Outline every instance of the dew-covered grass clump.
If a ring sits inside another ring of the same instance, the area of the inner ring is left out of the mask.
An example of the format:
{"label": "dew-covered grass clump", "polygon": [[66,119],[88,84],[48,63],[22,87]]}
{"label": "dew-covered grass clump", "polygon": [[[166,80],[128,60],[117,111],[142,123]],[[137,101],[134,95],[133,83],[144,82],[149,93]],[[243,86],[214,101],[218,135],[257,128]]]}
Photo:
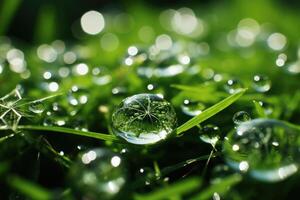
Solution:
{"label": "dew-covered grass clump", "polygon": [[101,1],[40,1],[2,0],[0,4],[0,199],[17,200],[21,199],[46,200],[56,199],[71,200],[201,200],[210,199],[251,200],[255,199],[274,200],[297,198],[300,185],[300,86],[299,2],[293,1],[277,1],[265,0],[216,2],[212,1],[136,1],[117,2]]}

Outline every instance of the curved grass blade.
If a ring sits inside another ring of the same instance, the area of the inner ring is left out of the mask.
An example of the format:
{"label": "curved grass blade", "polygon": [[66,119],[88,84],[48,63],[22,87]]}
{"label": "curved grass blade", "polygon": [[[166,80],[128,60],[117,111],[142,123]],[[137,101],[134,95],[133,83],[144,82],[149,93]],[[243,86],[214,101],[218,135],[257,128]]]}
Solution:
{"label": "curved grass blade", "polygon": [[198,178],[193,177],[173,184],[162,188],[160,188],[148,194],[140,195],[136,195],[134,199],[137,200],[159,200],[168,199],[173,196],[180,196],[191,192],[198,188],[202,185],[202,180]]}
{"label": "curved grass blade", "polygon": [[234,94],[221,101],[220,102],[205,110],[200,114],[194,117],[182,125],[178,127],[176,131],[177,135],[181,134],[181,133],[186,131],[204,121],[209,118],[213,116],[227,107],[233,103],[237,100],[244,94],[247,89],[241,89],[241,90]]}
{"label": "curved grass blade", "polygon": [[[94,138],[102,140],[115,142],[116,141],[120,141],[116,136],[112,135],[94,132],[86,131],[82,131],[68,128],[51,126],[39,126],[29,125],[25,125],[23,126],[18,126],[18,129],[21,130],[29,130],[44,131],[64,133],[70,134],[87,137]],[[7,130],[10,128],[4,127],[0,127],[0,130]]]}
{"label": "curved grass blade", "polygon": [[[177,170],[187,166],[196,162],[197,162],[208,159],[210,156],[210,155],[202,155],[204,156],[199,156],[199,157],[187,160],[170,166],[163,168],[161,171],[162,176],[165,176]],[[211,155],[212,158],[213,158],[219,155],[218,153],[215,153]]]}

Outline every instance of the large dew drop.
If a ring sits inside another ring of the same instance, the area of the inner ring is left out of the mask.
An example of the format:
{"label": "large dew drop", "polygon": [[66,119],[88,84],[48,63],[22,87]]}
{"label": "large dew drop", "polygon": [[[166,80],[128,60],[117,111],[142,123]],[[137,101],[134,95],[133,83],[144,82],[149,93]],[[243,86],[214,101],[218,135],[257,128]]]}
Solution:
{"label": "large dew drop", "polygon": [[246,173],[253,178],[261,181],[270,182],[276,182],[285,179],[298,171],[298,164],[300,160],[300,150],[299,152],[300,138],[299,131],[288,124],[277,120],[265,119],[257,119],[245,122],[240,124],[235,131],[229,133],[224,143],[224,147],[225,159],[229,166],[236,170]]}
{"label": "large dew drop", "polygon": [[123,138],[130,143],[143,145],[144,144],[153,144],[158,142],[164,139],[172,133],[176,127],[177,118],[174,110],[170,103],[163,99],[160,95],[152,94],[138,94],[127,98],[123,100],[121,104],[117,107],[112,115],[112,122],[113,130],[115,134]]}
{"label": "large dew drop", "polygon": [[74,192],[78,197],[78,199],[85,199],[94,200],[101,199],[105,200],[112,199],[121,190],[125,183],[126,179],[124,166],[123,161],[119,155],[105,149],[99,148],[95,149],[89,150],[80,155],[76,163],[74,163],[70,170],[69,179]]}

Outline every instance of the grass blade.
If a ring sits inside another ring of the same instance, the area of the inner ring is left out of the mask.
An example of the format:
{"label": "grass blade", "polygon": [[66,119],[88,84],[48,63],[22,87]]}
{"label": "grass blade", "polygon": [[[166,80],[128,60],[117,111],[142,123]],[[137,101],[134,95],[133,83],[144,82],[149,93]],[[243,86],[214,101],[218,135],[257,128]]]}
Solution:
{"label": "grass blade", "polygon": [[[82,131],[68,128],[51,126],[39,126],[29,125],[25,125],[23,126],[18,126],[18,129],[21,130],[29,130],[44,131],[55,132],[71,134],[81,136],[99,139],[102,140],[115,142],[116,141],[120,141],[116,136],[112,135],[94,132],[86,131]],[[0,130],[7,130],[10,128],[4,127],[0,127]]]}
{"label": "grass blade", "polygon": [[173,196],[180,196],[184,194],[188,193],[200,187],[202,183],[202,182],[199,178],[195,178],[193,177],[173,184],[169,186],[167,186],[163,188],[158,189],[148,194],[142,195],[136,195],[134,199],[137,200],[154,200],[167,199]]}
{"label": "grass blade", "polygon": [[237,174],[233,174],[235,175],[232,175],[223,179],[219,182],[210,186],[204,190],[199,194],[198,194],[193,197],[189,199],[191,200],[202,200],[211,199],[214,193],[224,194],[228,189],[230,187],[240,182],[242,179],[241,175]]}
{"label": "grass blade", "polygon": [[205,110],[200,114],[194,117],[176,129],[178,135],[186,131],[204,121],[209,118],[213,116],[227,107],[233,103],[237,100],[244,94],[247,89],[241,89],[241,90],[234,94],[230,96],[211,107]]}
{"label": "grass blade", "polygon": [[51,192],[50,192],[44,188],[41,187],[33,183],[18,177],[12,176],[14,177],[10,177],[8,182],[10,185],[12,187],[31,199],[36,200],[48,200],[52,199],[52,195]]}

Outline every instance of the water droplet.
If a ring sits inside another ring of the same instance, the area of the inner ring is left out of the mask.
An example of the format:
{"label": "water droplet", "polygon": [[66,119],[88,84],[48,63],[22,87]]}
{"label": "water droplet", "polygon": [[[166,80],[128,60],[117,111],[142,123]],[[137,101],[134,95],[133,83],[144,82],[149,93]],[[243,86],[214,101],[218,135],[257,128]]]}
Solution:
{"label": "water droplet", "polygon": [[253,88],[258,92],[266,92],[270,90],[271,86],[271,80],[266,76],[259,75],[255,75],[253,79]]}
{"label": "water droplet", "polygon": [[29,109],[30,111],[36,114],[41,114],[45,109],[45,108],[42,102],[40,101],[35,101],[31,103],[30,102]]}
{"label": "water droplet", "polygon": [[297,164],[300,160],[299,143],[299,131],[294,128],[290,125],[282,121],[267,119],[256,119],[242,123],[233,131],[228,134],[223,146],[224,149],[225,159],[229,166],[236,170],[246,173],[255,179],[268,182],[274,182],[282,180],[297,172],[298,168]]}
{"label": "water droplet", "polygon": [[233,122],[238,125],[238,124],[242,124],[240,123],[251,120],[251,118],[249,114],[247,112],[243,111],[238,111],[240,112],[235,113],[233,117]]}
{"label": "water droplet", "polygon": [[134,144],[151,144],[156,143],[164,139],[172,133],[176,127],[177,118],[174,109],[169,102],[163,99],[160,95],[152,94],[137,94],[129,97],[123,100],[121,104],[116,108],[112,115],[112,123],[115,134],[123,138],[127,141]]}
{"label": "water droplet", "polygon": [[191,116],[195,116],[200,114],[205,108],[205,105],[198,101],[192,101],[187,99],[185,100],[184,100],[181,106],[182,111],[187,115]]}
{"label": "water droplet", "polygon": [[69,179],[70,183],[76,194],[81,199],[90,199],[92,200],[99,199],[100,196],[102,200],[111,199],[121,190],[124,185],[126,180],[124,163],[121,157],[117,154],[105,149],[98,148],[96,149],[88,150],[81,154],[80,154],[79,158],[76,163],[74,163],[70,170]]}
{"label": "water droplet", "polygon": [[220,138],[221,133],[219,127],[211,124],[208,124],[201,128],[199,131],[201,135],[200,134],[200,139],[204,142],[210,144],[214,147],[219,140]]}
{"label": "water droplet", "polygon": [[229,93],[232,94],[236,92],[242,88],[243,88],[243,86],[241,82],[239,80],[235,79],[231,79],[229,80],[228,80],[224,86],[225,90]]}

